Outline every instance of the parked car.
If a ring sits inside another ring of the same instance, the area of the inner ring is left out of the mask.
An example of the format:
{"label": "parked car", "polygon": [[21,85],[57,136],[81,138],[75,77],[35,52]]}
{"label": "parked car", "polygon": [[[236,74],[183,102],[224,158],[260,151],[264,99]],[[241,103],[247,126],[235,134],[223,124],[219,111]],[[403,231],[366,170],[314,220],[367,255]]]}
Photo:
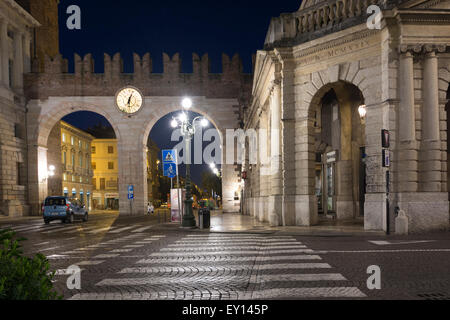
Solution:
{"label": "parked car", "polygon": [[89,215],[86,208],[79,200],[75,199],[70,199],[66,197],[48,197],[45,201],[42,206],[43,218],[46,225],[53,221],[58,220],[64,223],[73,223],[75,219],[81,220],[87,223]]}

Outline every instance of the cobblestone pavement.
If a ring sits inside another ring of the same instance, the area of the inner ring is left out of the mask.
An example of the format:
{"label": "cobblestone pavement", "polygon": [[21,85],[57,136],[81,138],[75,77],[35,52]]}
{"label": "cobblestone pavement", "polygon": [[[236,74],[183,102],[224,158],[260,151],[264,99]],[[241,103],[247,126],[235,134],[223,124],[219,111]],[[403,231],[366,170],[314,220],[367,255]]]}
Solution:
{"label": "cobblestone pavement", "polygon": [[[87,223],[62,224],[55,222],[46,227],[41,220],[0,224],[0,228],[10,227],[29,240],[25,244],[25,254],[30,255],[40,252],[49,258],[53,270],[57,272],[55,287],[66,299],[79,300],[149,300],[172,300],[176,299],[201,300],[312,299],[450,299],[450,238],[448,233],[406,237],[320,237],[288,235],[281,235],[276,232],[210,233],[202,231],[185,231],[172,224],[159,225],[157,217],[146,217],[119,219],[117,215],[97,215]],[[381,290],[369,290],[367,286],[367,268],[373,265],[380,266],[382,285]],[[81,268],[81,290],[68,290],[66,283],[69,275],[66,269],[75,264]]]}

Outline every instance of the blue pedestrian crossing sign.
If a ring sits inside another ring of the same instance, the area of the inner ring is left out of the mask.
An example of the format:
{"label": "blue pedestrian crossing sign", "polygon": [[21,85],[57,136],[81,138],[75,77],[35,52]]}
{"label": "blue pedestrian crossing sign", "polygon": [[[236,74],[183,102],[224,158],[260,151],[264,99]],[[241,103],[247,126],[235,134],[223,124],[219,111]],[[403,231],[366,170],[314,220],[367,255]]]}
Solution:
{"label": "blue pedestrian crossing sign", "polygon": [[177,150],[163,150],[162,153],[164,176],[168,177],[169,178],[175,178],[177,175]]}
{"label": "blue pedestrian crossing sign", "polygon": [[168,177],[169,178],[175,178],[177,175],[176,164],[172,163],[164,163],[164,176]]}
{"label": "blue pedestrian crossing sign", "polygon": [[128,200],[133,200],[134,198],[134,187],[133,185],[129,185],[128,190]]}
{"label": "blue pedestrian crossing sign", "polygon": [[163,150],[162,153],[162,159],[164,164],[177,164],[177,154],[176,150]]}

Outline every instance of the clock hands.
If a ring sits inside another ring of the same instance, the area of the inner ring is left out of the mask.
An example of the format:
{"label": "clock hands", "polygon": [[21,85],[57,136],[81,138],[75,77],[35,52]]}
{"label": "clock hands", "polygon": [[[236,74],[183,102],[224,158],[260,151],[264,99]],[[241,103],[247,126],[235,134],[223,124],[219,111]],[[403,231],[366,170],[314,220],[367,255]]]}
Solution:
{"label": "clock hands", "polygon": [[129,98],[127,104],[130,109],[131,107],[131,100],[133,96],[133,93],[132,93]]}

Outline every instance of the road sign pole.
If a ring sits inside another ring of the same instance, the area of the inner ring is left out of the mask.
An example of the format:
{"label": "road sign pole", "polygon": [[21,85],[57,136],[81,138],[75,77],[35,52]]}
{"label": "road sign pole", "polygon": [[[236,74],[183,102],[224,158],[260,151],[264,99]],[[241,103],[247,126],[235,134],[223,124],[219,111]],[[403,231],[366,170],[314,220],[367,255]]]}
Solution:
{"label": "road sign pole", "polygon": [[[182,221],[183,217],[181,205],[181,198],[182,194],[179,181],[178,162],[176,166],[177,180],[177,193],[178,207],[180,219],[180,225],[182,225]],[[180,194],[181,191],[181,196]]]}

